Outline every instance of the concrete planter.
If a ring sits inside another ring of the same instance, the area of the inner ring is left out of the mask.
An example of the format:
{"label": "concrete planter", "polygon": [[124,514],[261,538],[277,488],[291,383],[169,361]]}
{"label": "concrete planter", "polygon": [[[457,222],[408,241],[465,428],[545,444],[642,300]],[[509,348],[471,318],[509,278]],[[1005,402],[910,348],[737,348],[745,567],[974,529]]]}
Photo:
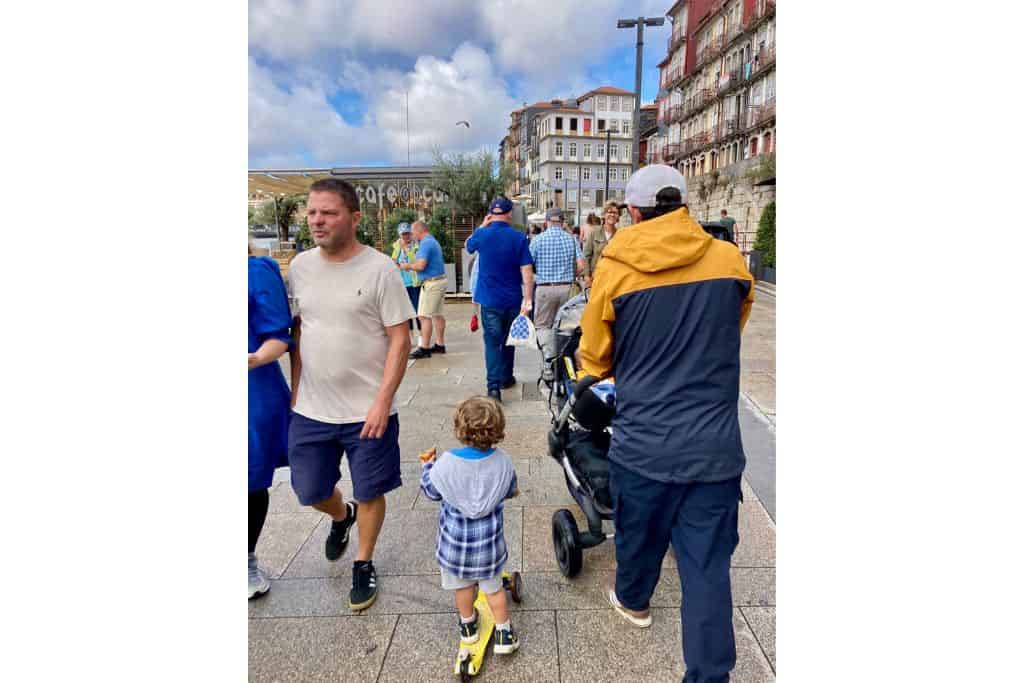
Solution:
{"label": "concrete planter", "polygon": [[456,272],[454,263],[445,263],[445,273],[447,278],[446,293],[451,294],[456,293]]}

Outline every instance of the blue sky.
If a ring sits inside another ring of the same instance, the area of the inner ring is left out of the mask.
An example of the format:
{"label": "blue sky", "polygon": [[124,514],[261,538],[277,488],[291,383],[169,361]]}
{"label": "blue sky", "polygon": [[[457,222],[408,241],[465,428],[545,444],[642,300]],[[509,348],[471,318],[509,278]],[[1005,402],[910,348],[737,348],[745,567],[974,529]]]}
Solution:
{"label": "blue sky", "polygon": [[[252,0],[249,5],[249,168],[282,168],[406,164],[408,141],[413,163],[430,163],[434,151],[463,152],[496,147],[509,124],[509,112],[527,102],[580,94],[604,84],[633,90],[635,71],[635,30],[616,29],[616,19],[640,15],[661,17],[671,1],[491,0],[485,3],[469,0],[354,0],[347,2]],[[651,102],[658,91],[658,63],[664,56],[671,24],[645,30],[643,101]],[[409,140],[406,136],[406,96],[409,101]],[[463,119],[472,122],[469,131],[454,122]]]}

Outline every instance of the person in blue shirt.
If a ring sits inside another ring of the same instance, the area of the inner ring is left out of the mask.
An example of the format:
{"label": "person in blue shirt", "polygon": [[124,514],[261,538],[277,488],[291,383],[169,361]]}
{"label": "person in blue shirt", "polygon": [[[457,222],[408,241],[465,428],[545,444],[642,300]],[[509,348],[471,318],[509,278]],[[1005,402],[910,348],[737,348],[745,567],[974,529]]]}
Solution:
{"label": "person in blue shirt", "polygon": [[288,465],[287,443],[290,415],[290,392],[277,359],[293,346],[290,330],[292,322],[285,286],[277,262],[269,258],[248,256],[248,482],[249,500],[248,577],[249,600],[269,592],[270,583],[263,569],[258,566],[255,550],[269,507],[269,489],[272,484],[274,469]]}
{"label": "person in blue shirt", "polygon": [[533,305],[533,263],[526,236],[511,226],[510,221],[513,204],[507,197],[499,196],[490,205],[488,215],[465,243],[468,253],[478,253],[478,278],[474,292],[475,299],[480,305],[484,338],[488,396],[501,402],[501,390],[515,386],[514,367],[514,347],[505,344],[513,321],[520,314],[529,315]]}
{"label": "person in blue shirt", "polygon": [[[417,313],[421,328],[420,344],[409,356],[413,359],[429,358],[434,353],[446,353],[444,341],[445,323],[443,311],[447,281],[443,253],[439,243],[431,234],[428,226],[420,219],[411,224],[413,237],[418,243],[417,257],[414,263],[400,263],[399,268],[403,271],[414,271],[418,273],[420,284],[420,295]],[[436,327],[436,343],[431,347],[431,339]]]}

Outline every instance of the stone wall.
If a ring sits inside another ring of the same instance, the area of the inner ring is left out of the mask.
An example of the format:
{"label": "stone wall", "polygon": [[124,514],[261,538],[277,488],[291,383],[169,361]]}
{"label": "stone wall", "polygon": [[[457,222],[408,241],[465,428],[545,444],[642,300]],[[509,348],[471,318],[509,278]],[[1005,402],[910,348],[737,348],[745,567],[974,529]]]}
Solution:
{"label": "stone wall", "polygon": [[[775,200],[775,185],[753,186],[755,181],[745,176],[760,164],[761,157],[755,157],[718,169],[717,182],[713,173],[687,178],[688,203],[691,215],[704,223],[720,219],[720,210],[724,208],[735,221],[735,239],[741,251],[746,254],[752,249],[762,211],[770,203]],[[710,191],[705,199],[701,199],[701,187],[707,187]]]}

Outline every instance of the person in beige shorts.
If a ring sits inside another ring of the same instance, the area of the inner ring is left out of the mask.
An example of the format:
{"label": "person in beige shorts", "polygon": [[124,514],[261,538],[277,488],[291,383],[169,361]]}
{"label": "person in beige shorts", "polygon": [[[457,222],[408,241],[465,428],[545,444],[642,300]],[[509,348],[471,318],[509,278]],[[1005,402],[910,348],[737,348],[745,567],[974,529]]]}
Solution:
{"label": "person in beige shorts", "polygon": [[[413,359],[429,358],[434,353],[446,353],[444,341],[445,321],[443,314],[444,300],[447,284],[443,254],[439,244],[423,221],[418,220],[412,224],[413,237],[419,242],[416,262],[399,264],[399,269],[417,271],[421,282],[419,303],[417,313],[421,327],[421,335],[419,345],[409,356]],[[431,347],[432,336],[436,328],[436,343]]]}

